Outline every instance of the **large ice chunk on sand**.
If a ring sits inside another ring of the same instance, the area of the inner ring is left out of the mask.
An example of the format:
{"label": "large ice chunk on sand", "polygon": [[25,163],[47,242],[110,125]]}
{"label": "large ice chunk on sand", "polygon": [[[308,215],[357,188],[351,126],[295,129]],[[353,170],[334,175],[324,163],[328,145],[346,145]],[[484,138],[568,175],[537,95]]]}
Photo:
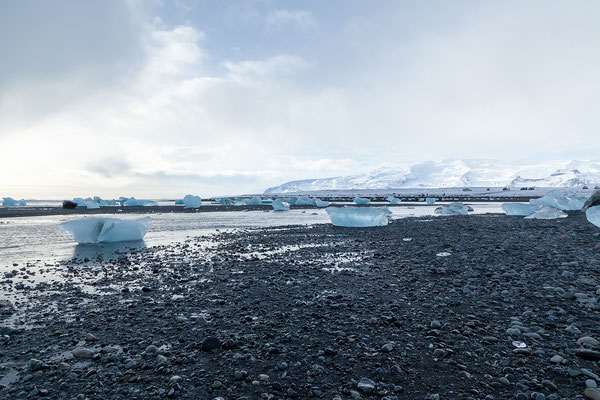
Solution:
{"label": "large ice chunk on sand", "polygon": [[434,210],[435,214],[448,215],[467,215],[469,211],[472,211],[472,208],[463,204],[463,202],[455,202],[447,205],[442,205]]}
{"label": "large ice chunk on sand", "polygon": [[600,227],[600,206],[595,206],[588,208],[586,211],[586,216],[589,222],[597,226],[598,227]]}
{"label": "large ice chunk on sand", "polygon": [[557,209],[562,210],[580,210],[583,206],[585,204],[586,198],[582,196],[567,194],[565,194],[559,191],[552,191],[540,198],[530,200],[529,204],[540,206],[550,206]]}
{"label": "large ice chunk on sand", "polygon": [[319,207],[320,208],[328,207],[330,203],[328,201],[324,201],[317,198],[314,199],[315,206]]}
{"label": "large ice chunk on sand", "polygon": [[540,206],[535,205],[531,204],[515,203],[503,203],[501,206],[502,210],[509,216],[525,216],[529,215],[538,209]]}
{"label": "large ice chunk on sand", "polygon": [[370,203],[370,199],[367,198],[355,197],[353,200],[355,204],[360,205],[365,205]]}
{"label": "large ice chunk on sand", "polygon": [[60,224],[63,230],[72,234],[75,241],[81,244],[128,241],[142,240],[150,226],[151,220],[150,216],[133,221],[114,218],[85,218],[64,222]]}
{"label": "large ice chunk on sand", "polygon": [[4,197],[3,200],[3,206],[26,206],[26,202],[22,199],[23,200],[16,200],[10,197]]}
{"label": "large ice chunk on sand", "polygon": [[139,200],[132,197],[125,201],[124,200],[123,206],[158,206],[157,202],[153,201],[145,200]]}
{"label": "large ice chunk on sand", "polygon": [[392,196],[390,196],[385,199],[390,203],[388,204],[394,205],[398,204],[400,200],[399,198]]}
{"label": "large ice chunk on sand", "polygon": [[196,196],[189,194],[183,198],[184,208],[198,208],[201,206],[202,202],[201,198],[198,196]]}
{"label": "large ice chunk on sand", "polygon": [[360,207],[346,206],[344,207],[330,207],[326,208],[326,212],[327,212],[333,225],[343,227],[365,227],[384,226],[388,224],[388,219],[389,209],[384,208],[366,207]]}
{"label": "large ice chunk on sand", "polygon": [[279,199],[279,198],[275,200],[271,204],[275,212],[276,211],[288,211],[290,208],[289,203],[285,202],[283,199]]}
{"label": "large ice chunk on sand", "polygon": [[542,206],[529,215],[524,218],[527,219],[549,219],[566,218],[568,215],[562,211],[554,207],[548,206]]}

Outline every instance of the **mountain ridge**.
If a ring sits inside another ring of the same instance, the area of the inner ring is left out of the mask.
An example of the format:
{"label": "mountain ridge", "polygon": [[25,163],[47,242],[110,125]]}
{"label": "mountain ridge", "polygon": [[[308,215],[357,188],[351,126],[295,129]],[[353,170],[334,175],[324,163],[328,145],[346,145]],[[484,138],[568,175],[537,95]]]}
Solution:
{"label": "mountain ridge", "polygon": [[380,189],[424,188],[479,187],[523,187],[527,186],[571,188],[600,184],[600,161],[552,161],[541,163],[509,163],[492,160],[462,159],[451,159],[442,161],[429,161],[408,166],[388,166],[379,168],[366,173],[325,178],[319,178],[290,181],[267,189],[264,194],[306,192],[328,190]]}

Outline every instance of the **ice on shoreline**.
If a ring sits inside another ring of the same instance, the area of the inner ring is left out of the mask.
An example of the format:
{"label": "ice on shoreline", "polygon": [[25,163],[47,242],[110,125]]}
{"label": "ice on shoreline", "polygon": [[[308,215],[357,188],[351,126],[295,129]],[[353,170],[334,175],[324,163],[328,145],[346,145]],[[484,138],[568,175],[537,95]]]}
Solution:
{"label": "ice on shoreline", "polygon": [[600,227],[600,206],[594,206],[589,208],[585,211],[587,220],[591,223],[598,227]]}
{"label": "ice on shoreline", "polygon": [[528,202],[532,205],[541,206],[549,206],[561,210],[581,210],[587,199],[582,196],[573,195],[569,195],[562,193],[558,191],[552,191],[542,197],[536,199],[532,199]]}
{"label": "ice on shoreline", "polygon": [[290,209],[290,205],[282,199],[276,199],[271,204],[275,212],[276,211],[287,211]]}
{"label": "ice on shoreline", "polygon": [[320,207],[318,208],[323,208],[328,207],[330,203],[327,201],[320,200],[319,198],[315,198],[315,206]]}
{"label": "ice on shoreline", "polygon": [[355,204],[360,205],[366,205],[370,203],[370,199],[367,198],[355,197],[353,200]]}
{"label": "ice on shoreline", "polygon": [[133,197],[130,198],[123,202],[123,206],[156,206],[159,204],[154,201],[144,200],[139,200]]}
{"label": "ice on shoreline", "polygon": [[186,208],[195,209],[200,207],[202,203],[202,201],[200,197],[189,194],[183,197],[184,208]]}
{"label": "ice on shoreline", "polygon": [[474,211],[471,207],[464,205],[463,202],[455,202],[447,205],[442,205],[434,210],[435,214],[446,215],[467,215],[469,211]]}
{"label": "ice on shoreline", "polygon": [[502,210],[507,214],[505,215],[514,216],[527,216],[537,210],[540,206],[530,204],[514,203],[503,203],[501,206]]}
{"label": "ice on shoreline", "polygon": [[436,203],[437,199],[438,198],[426,198],[425,200],[427,205],[434,205]]}
{"label": "ice on shoreline", "polygon": [[388,208],[362,207],[346,206],[344,207],[330,207],[326,208],[326,212],[327,212],[333,225],[343,227],[366,227],[383,226],[387,225],[389,220],[388,217],[391,213]]}
{"label": "ice on shoreline", "polygon": [[260,197],[258,196],[254,196],[252,197],[244,200],[244,204],[247,205],[262,205],[262,201]]}
{"label": "ice on shoreline", "polygon": [[16,200],[10,197],[4,197],[3,200],[3,206],[26,206],[26,202],[22,199],[20,200]]}
{"label": "ice on shoreline", "polygon": [[542,206],[524,218],[527,219],[551,219],[566,218],[568,215],[562,211],[554,207],[545,205],[546,206]]}
{"label": "ice on shoreline", "polygon": [[396,197],[392,196],[390,196],[385,199],[390,203],[388,204],[394,205],[398,204],[400,201],[400,199]]}
{"label": "ice on shoreline", "polygon": [[73,220],[61,223],[60,225],[63,230],[72,234],[75,241],[81,244],[92,244],[106,242],[113,242],[142,240],[150,226],[151,220],[150,216],[133,221],[111,218],[85,218]]}

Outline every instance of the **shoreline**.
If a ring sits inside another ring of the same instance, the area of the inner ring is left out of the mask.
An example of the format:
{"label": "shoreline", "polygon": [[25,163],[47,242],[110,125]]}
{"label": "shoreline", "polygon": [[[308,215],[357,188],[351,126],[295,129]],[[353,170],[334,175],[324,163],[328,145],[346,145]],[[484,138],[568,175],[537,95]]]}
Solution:
{"label": "shoreline", "polygon": [[[394,220],[387,227],[347,229],[327,225],[275,227],[226,232],[171,245],[124,251],[110,259],[77,259],[55,264],[14,266],[14,272],[0,280],[1,290],[11,298],[11,305],[1,307],[3,319],[29,327],[2,337],[4,351],[0,354],[1,396],[12,398],[43,394],[52,398],[152,398],[253,399],[257,398],[390,399],[482,399],[489,395],[502,400],[542,392],[547,400],[582,397],[586,380],[598,373],[597,346],[576,341],[587,336],[600,340],[600,317],[597,306],[600,265],[598,229],[586,221],[582,213],[569,213],[569,219],[542,221],[494,214]],[[28,285],[31,274],[51,269],[65,280]]]}

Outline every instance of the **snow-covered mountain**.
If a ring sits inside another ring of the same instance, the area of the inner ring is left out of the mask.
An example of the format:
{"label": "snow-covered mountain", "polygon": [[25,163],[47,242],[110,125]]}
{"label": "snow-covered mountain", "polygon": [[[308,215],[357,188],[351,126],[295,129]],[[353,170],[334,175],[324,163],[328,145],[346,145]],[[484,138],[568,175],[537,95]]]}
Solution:
{"label": "snow-covered mountain", "polygon": [[493,160],[468,160],[452,159],[439,162],[430,161],[406,167],[383,167],[367,173],[347,176],[293,181],[267,189],[264,194],[304,192],[323,190],[427,188],[474,187],[501,187],[506,186],[519,187],[526,186],[549,187],[580,187],[584,185],[600,185],[600,161],[557,161],[533,164],[515,163],[505,163]]}

